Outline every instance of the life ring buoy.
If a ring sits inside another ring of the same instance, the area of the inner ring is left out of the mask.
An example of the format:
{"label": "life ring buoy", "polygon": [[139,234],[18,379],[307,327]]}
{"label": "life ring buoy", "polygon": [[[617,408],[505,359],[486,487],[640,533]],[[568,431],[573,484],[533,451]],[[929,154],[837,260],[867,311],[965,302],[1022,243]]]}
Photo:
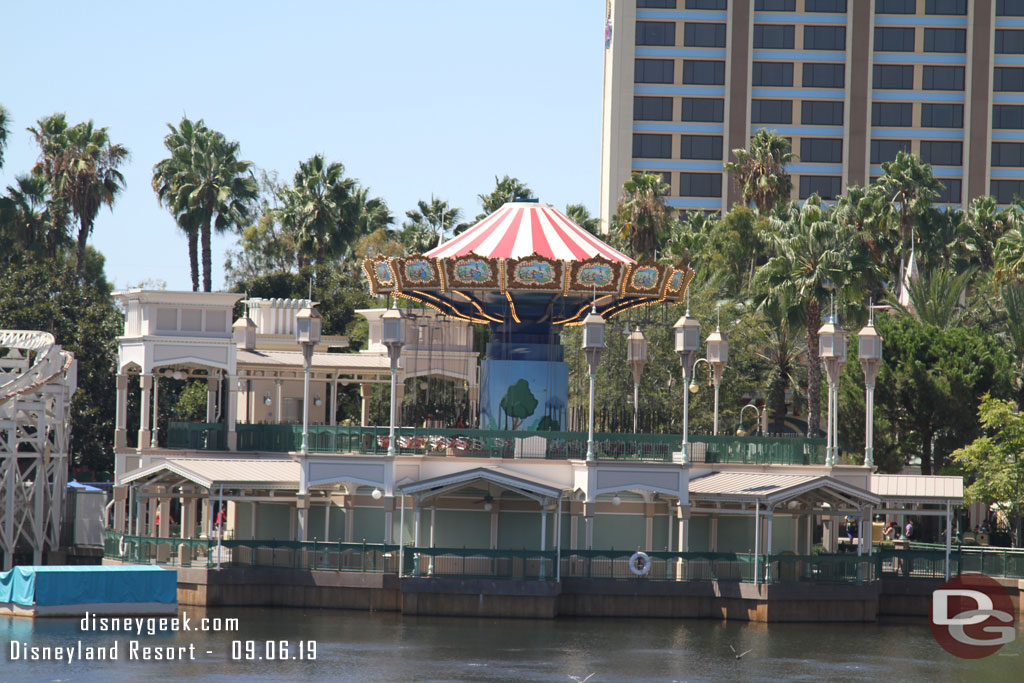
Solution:
{"label": "life ring buoy", "polygon": [[651,564],[649,556],[640,550],[631,556],[629,562],[629,568],[632,574],[636,576],[645,576],[650,572]]}

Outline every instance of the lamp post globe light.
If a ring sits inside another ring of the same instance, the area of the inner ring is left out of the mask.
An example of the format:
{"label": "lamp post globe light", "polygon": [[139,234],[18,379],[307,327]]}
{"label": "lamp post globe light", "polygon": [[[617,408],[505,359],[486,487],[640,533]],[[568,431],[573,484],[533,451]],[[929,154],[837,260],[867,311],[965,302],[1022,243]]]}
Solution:
{"label": "lamp post globe light", "polygon": [[674,324],[674,339],[676,352],[679,356],[682,366],[684,390],[683,392],[684,400],[682,457],[682,464],[689,464],[688,433],[688,418],[689,396],[688,386],[690,382],[694,360],[700,344],[700,323],[690,315],[688,303],[686,313]]}
{"label": "lamp post globe light", "polygon": [[321,341],[322,316],[316,308],[314,302],[309,301],[306,306],[302,308],[296,316],[296,324],[295,333],[297,343],[302,347],[304,371],[303,416],[303,428],[301,446],[300,450],[304,454],[308,454],[309,392],[311,365],[314,347]]}
{"label": "lamp post globe light", "polygon": [[840,379],[841,367],[846,361],[847,355],[845,331],[838,326],[834,310],[819,330],[819,356],[824,363],[829,384],[826,459],[826,465],[833,466],[837,463],[838,456],[837,439],[837,419],[838,387]]}
{"label": "lamp post globe light", "polygon": [[634,434],[638,433],[638,416],[639,386],[644,368],[648,361],[648,343],[638,325],[636,329],[627,339],[627,360],[632,370],[634,389]]}
{"label": "lamp post globe light", "polygon": [[865,448],[865,459],[864,464],[868,467],[874,467],[873,452],[873,429],[874,395],[875,383],[881,367],[883,356],[883,340],[876,330],[873,324],[874,309],[869,305],[869,322],[858,334],[859,359],[864,372],[866,393]]}
{"label": "lamp post globe light", "polygon": [[604,335],[605,321],[596,311],[596,302],[591,311],[583,320],[583,332],[582,347],[586,355],[589,368],[589,400],[588,437],[586,458],[589,462],[595,460],[594,447],[594,400],[596,372],[601,353],[605,347]]}
{"label": "lamp post globe light", "polygon": [[395,431],[397,416],[396,396],[397,390],[397,369],[401,350],[405,343],[405,327],[402,312],[395,308],[391,308],[383,314],[381,319],[382,327],[382,342],[388,350],[391,374],[388,455],[393,457],[396,453],[395,440]]}

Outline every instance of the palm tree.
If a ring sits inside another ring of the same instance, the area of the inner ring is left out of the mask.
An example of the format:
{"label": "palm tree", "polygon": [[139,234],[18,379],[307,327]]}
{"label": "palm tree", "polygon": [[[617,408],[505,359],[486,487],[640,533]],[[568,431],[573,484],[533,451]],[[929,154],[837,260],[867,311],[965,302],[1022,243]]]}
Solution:
{"label": "palm tree", "polygon": [[359,210],[358,219],[357,236],[361,237],[371,234],[380,229],[385,229],[394,223],[394,217],[383,198],[369,196],[370,187],[357,185],[353,194],[353,200]]}
{"label": "palm tree", "polygon": [[481,201],[483,206],[483,212],[477,216],[474,222],[478,222],[498,209],[505,203],[535,199],[531,189],[517,178],[506,175],[501,179],[495,178],[495,189],[488,194],[479,194],[478,197]]}
{"label": "palm tree", "polygon": [[972,254],[983,270],[988,271],[994,267],[996,244],[1010,226],[1008,221],[1017,218],[1016,212],[1000,212],[995,199],[987,195],[974,197],[968,208],[958,229],[961,244]]}
{"label": "palm tree", "polygon": [[796,363],[805,351],[804,345],[789,318],[793,309],[783,293],[780,298],[766,298],[758,308],[766,321],[765,334],[767,345],[759,355],[771,364],[771,370],[768,381],[767,401],[773,415],[773,431],[778,435],[785,431],[784,421],[786,413],[786,389],[792,390],[794,398],[799,390],[797,382]]}
{"label": "palm tree", "polygon": [[997,242],[995,248],[994,259],[995,263],[994,274],[998,281],[1024,281],[1024,207],[1015,202],[1004,211],[1005,230]]}
{"label": "palm tree", "polygon": [[347,245],[358,236],[356,233],[360,209],[354,200],[356,180],[344,177],[344,166],[339,162],[327,163],[323,155],[317,154],[301,163],[293,178],[293,186],[283,189],[282,225],[285,231],[291,234],[297,246],[297,265],[300,269],[309,262],[320,264],[343,253]]}
{"label": "palm tree", "polygon": [[600,218],[591,216],[589,211],[585,205],[581,204],[567,204],[565,210],[565,215],[578,225],[597,237],[600,229]]}
{"label": "palm tree", "polygon": [[154,165],[153,186],[161,202],[168,206],[182,230],[190,236],[190,261],[193,248],[191,233],[198,231],[201,244],[203,279],[203,291],[212,291],[211,228],[221,232],[245,227],[250,219],[250,211],[258,195],[258,185],[251,169],[253,163],[238,159],[239,143],[228,140],[220,133],[207,127],[201,119],[193,123],[184,117],[176,130],[172,124],[167,124],[171,132],[165,139],[165,145],[172,155]]}
{"label": "palm tree", "polygon": [[67,241],[66,226],[54,225],[54,213],[51,209],[52,199],[46,179],[40,175],[22,175],[15,178],[16,186],[7,186],[7,195],[0,198],[0,221],[8,226],[10,233],[7,238],[35,252],[48,258],[55,256],[59,247],[64,246]]}
{"label": "palm tree", "polygon": [[7,145],[8,125],[8,114],[6,109],[0,104],[0,169],[3,165],[3,155]]}
{"label": "palm tree", "polygon": [[[457,224],[461,216],[461,209],[450,207],[448,202],[431,196],[430,202],[419,200],[417,204],[417,209],[407,211],[406,215],[409,220],[403,224],[403,233],[407,230],[412,230],[411,234],[416,235],[415,242],[417,246],[425,246],[430,243],[426,250],[432,248],[445,238],[448,231],[457,231]],[[433,237],[427,237],[426,233],[433,233]]]}
{"label": "palm tree", "polygon": [[891,268],[890,273],[899,272],[899,283],[903,278],[903,245],[917,218],[925,213],[939,190],[940,184],[933,175],[930,165],[922,163],[917,155],[901,151],[897,153],[896,160],[882,163],[883,175],[876,181],[880,189],[888,199],[895,212],[899,215],[898,248],[892,254],[901,261],[899,267]]}
{"label": "palm tree", "polygon": [[724,168],[741,189],[743,202],[747,204],[753,203],[760,213],[766,214],[779,203],[789,198],[792,186],[791,178],[784,166],[797,158],[790,150],[790,144],[788,140],[771,131],[760,129],[750,140],[749,150],[740,148],[732,151],[736,161],[725,163]]}
{"label": "palm tree", "polygon": [[111,208],[125,186],[124,178],[119,169],[129,156],[127,148],[111,142],[107,128],[96,128],[91,120],[68,127],[64,113],[58,113],[37,122],[38,128],[29,128],[41,149],[41,157],[36,169],[44,175],[55,193],[78,219],[76,273],[80,278],[83,272],[87,240],[92,231],[99,209],[104,205]]}
{"label": "palm tree", "polygon": [[668,231],[671,209],[665,205],[664,197],[671,191],[659,174],[638,173],[623,184],[623,195],[619,201],[614,221],[619,227],[620,238],[628,243],[635,257],[641,261],[651,261]]}
{"label": "palm tree", "polygon": [[773,239],[775,255],[756,272],[755,284],[760,291],[762,300],[766,298],[789,302],[791,319],[802,316],[806,331],[806,346],[808,361],[808,437],[819,434],[821,367],[818,351],[818,330],[821,323],[821,306],[830,299],[830,289],[853,300],[862,295],[861,286],[871,276],[871,266],[858,246],[856,232],[834,221],[829,211],[821,205],[817,195],[812,195],[803,207],[791,207],[784,219],[772,218],[771,223],[777,234]]}
{"label": "palm tree", "polygon": [[922,272],[918,277],[911,279],[907,287],[909,305],[905,306],[892,296],[887,302],[904,315],[912,315],[920,321],[944,329],[957,323],[964,313],[960,304],[961,298],[977,269],[970,268],[958,274],[949,267],[936,266]]}

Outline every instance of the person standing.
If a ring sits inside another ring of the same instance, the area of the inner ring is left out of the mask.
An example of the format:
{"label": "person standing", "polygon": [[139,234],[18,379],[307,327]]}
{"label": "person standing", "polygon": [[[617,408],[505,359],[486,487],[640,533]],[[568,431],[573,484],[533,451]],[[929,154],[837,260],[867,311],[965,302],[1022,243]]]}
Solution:
{"label": "person standing", "polygon": [[908,519],[904,531],[904,538],[909,541],[913,539],[914,533],[914,526],[912,520]]}

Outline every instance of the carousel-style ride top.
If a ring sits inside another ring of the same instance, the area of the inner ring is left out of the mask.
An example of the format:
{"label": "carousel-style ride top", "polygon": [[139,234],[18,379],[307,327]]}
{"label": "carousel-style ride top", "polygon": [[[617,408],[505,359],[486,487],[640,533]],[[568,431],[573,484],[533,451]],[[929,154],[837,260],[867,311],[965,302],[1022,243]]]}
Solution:
{"label": "carousel-style ride top", "polygon": [[589,233],[551,205],[534,202],[508,203],[458,236],[422,255],[368,259],[362,264],[374,295],[391,295],[417,301],[444,314],[477,323],[487,323],[492,331],[486,357],[481,366],[480,427],[496,429],[559,430],[564,425],[568,391],[568,372],[558,334],[563,325],[580,325],[593,305],[606,320],[633,307],[683,299],[694,272],[685,264],[637,263]]}

